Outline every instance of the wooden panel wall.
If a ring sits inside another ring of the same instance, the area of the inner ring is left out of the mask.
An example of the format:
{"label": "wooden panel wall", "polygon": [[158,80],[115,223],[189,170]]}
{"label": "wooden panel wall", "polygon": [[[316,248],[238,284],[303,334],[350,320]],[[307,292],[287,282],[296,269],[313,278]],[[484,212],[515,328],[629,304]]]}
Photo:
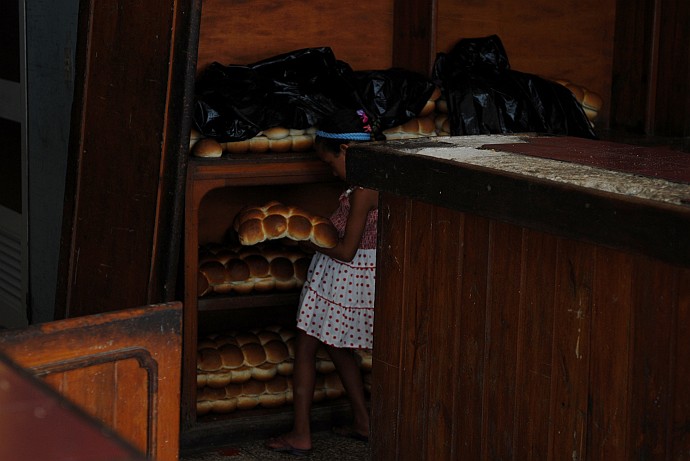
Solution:
{"label": "wooden panel wall", "polygon": [[461,38],[481,37],[497,33],[506,49],[513,70],[555,78],[563,78],[586,87],[602,96],[605,102],[598,119],[607,121],[611,95],[611,74],[613,55],[616,9],[616,0],[569,0],[558,2],[547,0],[538,0],[530,2],[517,2],[513,0],[438,0],[437,12],[436,49],[442,52],[447,51]]}
{"label": "wooden panel wall", "polygon": [[690,398],[688,394],[690,353],[690,268],[681,268],[640,256],[527,229],[470,214],[455,212],[383,193],[380,234],[387,251],[380,252],[379,271],[388,275],[377,279],[377,325],[385,327],[375,330],[373,408],[374,460],[466,459],[539,460],[585,459],[589,460],[682,459],[690,451]]}
{"label": "wooden panel wall", "polygon": [[299,0],[287,2],[278,2],[271,0],[234,1],[224,0],[203,0],[197,70],[200,71],[211,62],[217,61],[223,64],[248,64],[283,53],[303,48],[330,46],[337,58],[350,64],[355,70],[378,69],[390,67],[392,52],[393,0],[377,0],[366,2],[352,2],[345,4],[337,0],[327,0],[316,2],[308,0]]}
{"label": "wooden panel wall", "polygon": [[188,146],[189,120],[182,117],[189,106],[191,66],[196,56],[190,48],[190,30],[194,15],[187,0],[157,0],[148,2],[80,0],[75,90],[66,180],[55,318],[73,317],[121,309],[174,299],[181,229],[181,200]]}
{"label": "wooden panel wall", "polygon": [[619,130],[662,136],[685,137],[684,150],[689,150],[687,137],[690,137],[690,85],[690,52],[687,45],[690,28],[690,3],[684,0],[618,0],[615,48],[613,64],[611,127]]}

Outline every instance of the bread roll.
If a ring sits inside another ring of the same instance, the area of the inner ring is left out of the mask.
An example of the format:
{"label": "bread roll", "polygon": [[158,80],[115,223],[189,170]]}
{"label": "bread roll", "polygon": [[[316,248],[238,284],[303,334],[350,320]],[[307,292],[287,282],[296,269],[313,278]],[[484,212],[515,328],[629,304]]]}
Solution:
{"label": "bread roll", "polygon": [[297,152],[301,152],[309,150],[313,147],[313,142],[314,140],[312,136],[304,134],[305,135],[296,135],[292,136],[292,151]]}
{"label": "bread roll", "polygon": [[206,374],[207,388],[218,389],[224,389],[224,387],[231,383],[232,379],[231,372],[220,372],[216,373],[210,373]]}
{"label": "bread roll", "polygon": [[555,79],[554,81],[568,88],[573,94],[582,107],[586,115],[590,122],[593,122],[596,118],[603,104],[603,100],[599,94],[590,91],[584,87],[563,79]]}
{"label": "bread roll", "polygon": [[190,130],[189,143],[189,151],[192,152],[194,146],[199,140],[203,138],[202,134],[197,130],[197,129],[193,128]]}
{"label": "bread roll", "polygon": [[200,401],[198,400],[196,404],[196,413],[198,416],[202,416],[207,414],[211,412],[213,409],[213,402],[209,401]]}
{"label": "bread roll", "polygon": [[446,114],[448,114],[448,107],[447,102],[444,98],[439,98],[436,102],[436,112]]}
{"label": "bread roll", "polygon": [[250,140],[241,140],[239,141],[227,142],[223,144],[223,149],[230,154],[240,154],[249,152],[250,146]]}
{"label": "bread roll", "polygon": [[228,368],[233,369],[241,367],[244,363],[244,355],[240,347],[234,344],[225,344],[219,348],[219,353],[221,358],[222,368]]}
{"label": "bread roll", "polygon": [[205,371],[216,371],[221,369],[222,365],[222,361],[219,353],[217,349],[204,348],[198,351],[197,356],[197,369]]}
{"label": "bread roll", "polygon": [[217,400],[213,402],[213,411],[219,413],[230,413],[235,411],[238,407],[238,398],[227,398],[225,399]]}
{"label": "bread roll", "polygon": [[302,286],[306,281],[311,261],[311,258],[303,257],[294,262],[294,274],[296,281],[299,286]]}
{"label": "bread roll", "polygon": [[197,275],[197,297],[201,297],[213,292],[213,288],[209,282],[207,277],[199,271]]}
{"label": "bread roll", "polygon": [[222,156],[223,150],[222,146],[215,139],[211,138],[204,138],[199,140],[194,144],[193,153],[196,157],[211,158],[217,158]]}
{"label": "bread roll", "polygon": [[271,394],[285,394],[289,387],[288,378],[281,376],[276,376],[275,378],[265,383],[265,392]]}
{"label": "bread roll", "polygon": [[[276,201],[271,201],[262,206],[254,206],[246,207],[237,214],[233,222],[233,226],[242,245],[254,245],[267,240],[286,238],[297,241],[308,240],[320,247],[331,248],[338,243],[338,235],[337,231],[330,221],[323,217],[311,214],[300,208],[292,206],[288,206]],[[311,226],[310,233],[306,232],[304,219],[308,220]],[[291,220],[294,215],[296,219]]]}
{"label": "bread roll", "polygon": [[280,139],[269,139],[269,151],[274,152],[288,152],[292,150],[292,146],[293,142],[291,137]]}
{"label": "bread roll", "polygon": [[603,104],[603,99],[597,93],[590,92],[585,89],[585,93],[581,104],[586,115],[590,121],[594,121],[597,117],[600,110]]}
{"label": "bread roll", "polygon": [[276,376],[277,372],[277,367],[275,364],[267,363],[262,364],[252,368],[252,378],[261,381],[268,381],[272,379]]}
{"label": "bread roll", "polygon": [[260,344],[259,338],[255,334],[251,332],[239,332],[234,334],[234,339],[237,345],[241,347],[247,344]]}
{"label": "bread roll", "polygon": [[277,140],[287,138],[290,134],[290,130],[283,127],[278,126],[263,130],[261,134],[270,140]]}
{"label": "bread roll", "polygon": [[262,382],[254,380],[250,380],[242,384],[242,393],[237,397],[238,403],[238,409],[250,409],[256,407],[259,403],[259,396],[265,392],[265,384]]}
{"label": "bread roll", "polygon": [[270,144],[269,139],[264,136],[256,136],[249,139],[249,151],[255,153],[264,153],[269,151]]}
{"label": "bread roll", "polygon": [[264,348],[266,356],[266,362],[277,365],[289,359],[289,352],[285,343],[280,340],[272,340],[264,344]]}
{"label": "bread roll", "polygon": [[286,282],[292,280],[294,275],[294,267],[292,262],[286,257],[276,257],[271,260],[269,265],[271,273],[277,282]]}
{"label": "bread roll", "polygon": [[286,396],[284,393],[280,394],[270,394],[264,393],[259,396],[259,405],[263,407],[269,408],[273,408],[282,406],[282,405],[286,404]]}
{"label": "bread roll", "polygon": [[210,260],[200,265],[199,270],[201,274],[205,276],[210,284],[214,286],[224,283],[225,277],[225,266],[221,262],[214,260]]}
{"label": "bread roll", "polygon": [[364,371],[371,371],[372,367],[372,353],[370,349],[354,349],[355,358],[360,368]]}
{"label": "bread roll", "polygon": [[264,349],[260,344],[256,343],[249,343],[241,346],[241,349],[244,355],[244,364],[250,367],[254,367],[258,366],[262,364],[266,361],[266,355]]}
{"label": "bread roll", "polygon": [[427,137],[436,135],[434,119],[430,117],[426,117],[422,118],[418,118],[417,121],[418,129],[418,133],[423,136]]}
{"label": "bread roll", "polygon": [[294,371],[294,362],[291,358],[287,360],[278,364],[277,365],[277,371],[278,375],[285,376],[292,376],[292,375]]}
{"label": "bread roll", "polygon": [[[260,406],[269,408],[290,403],[293,398],[291,377],[293,370],[293,363],[290,357],[290,349],[294,353],[294,347],[288,347],[288,343],[295,343],[295,329],[274,325],[266,327],[255,328],[250,331],[232,332],[225,334],[213,334],[200,338],[198,344],[205,345],[198,353],[199,360],[198,367],[204,366],[215,370],[204,372],[200,367],[197,371],[197,407],[207,413],[226,413],[238,410],[251,409]],[[326,348],[322,346],[317,349],[317,374],[314,398],[317,401],[342,397],[344,390]],[[354,350],[360,362],[370,356],[370,350]],[[247,365],[246,357],[250,357],[253,365]],[[362,367],[363,375],[368,372]],[[265,356],[263,361],[260,348]],[[210,353],[217,350],[218,354]]]}

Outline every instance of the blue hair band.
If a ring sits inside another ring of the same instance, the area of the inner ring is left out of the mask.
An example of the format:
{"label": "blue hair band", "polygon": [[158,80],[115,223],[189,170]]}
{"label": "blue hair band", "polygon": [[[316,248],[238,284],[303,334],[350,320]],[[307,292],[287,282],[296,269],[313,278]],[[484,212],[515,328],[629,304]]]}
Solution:
{"label": "blue hair band", "polygon": [[325,138],[334,139],[348,140],[357,141],[367,141],[371,140],[371,134],[362,132],[342,133],[330,133],[318,130],[314,135]]}

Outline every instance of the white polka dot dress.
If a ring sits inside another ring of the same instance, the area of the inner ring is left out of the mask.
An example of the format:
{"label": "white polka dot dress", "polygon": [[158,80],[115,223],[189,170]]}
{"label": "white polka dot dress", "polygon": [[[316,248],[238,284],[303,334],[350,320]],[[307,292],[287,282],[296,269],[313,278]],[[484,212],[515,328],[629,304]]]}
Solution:
{"label": "white polka dot dress", "polygon": [[[318,252],[313,257],[300,298],[300,306],[297,318],[297,327],[328,345],[349,348],[372,348],[373,336],[376,259],[376,248],[375,250],[377,209],[369,213],[367,226],[359,249],[351,262],[342,262]],[[342,233],[349,208],[349,190],[341,198],[341,205],[330,219]]]}

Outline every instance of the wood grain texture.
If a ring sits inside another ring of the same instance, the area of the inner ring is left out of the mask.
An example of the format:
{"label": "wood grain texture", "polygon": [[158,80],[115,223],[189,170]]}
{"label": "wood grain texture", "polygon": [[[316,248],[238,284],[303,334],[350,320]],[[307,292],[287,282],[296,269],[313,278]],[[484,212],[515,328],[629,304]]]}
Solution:
{"label": "wood grain texture", "polygon": [[36,375],[42,377],[59,392],[122,436],[151,459],[174,460],[178,459],[181,338],[181,323],[182,307],[180,303],[169,303],[45,323],[20,330],[8,330],[0,334],[0,346],[10,358]]}
{"label": "wood grain texture", "polygon": [[556,3],[548,0],[540,0],[528,3],[509,0],[438,0],[436,36],[436,51],[447,52],[461,38],[481,37],[496,34],[501,38],[506,49],[512,69],[551,78],[564,78],[583,86],[601,95],[605,101],[599,117],[606,125],[611,97],[611,76],[616,8],[615,0],[570,0]]}
{"label": "wood grain texture", "polygon": [[147,3],[117,1],[104,3],[85,0],[80,4],[76,81],[65,191],[65,200],[56,303],[56,318],[73,317],[172,300],[175,296],[175,280],[181,230],[181,198],[185,158],[180,152],[189,132],[189,121],[183,117],[190,96],[189,67],[194,54],[187,51],[191,18],[190,7],[186,1],[157,0]]}
{"label": "wood grain texture", "polygon": [[302,0],[287,2],[278,2],[271,0],[248,1],[204,0],[200,30],[197,68],[200,72],[209,64],[215,61],[225,64],[245,65],[280,54],[303,48],[330,46],[337,59],[343,60],[357,70],[378,69],[390,66],[392,53],[393,0],[380,0],[373,2],[359,2],[343,4],[336,0],[328,0],[317,2]]}
{"label": "wood grain texture", "polygon": [[476,459],[590,459],[594,460],[665,459],[673,452],[682,457],[689,449],[685,388],[690,384],[686,358],[690,344],[685,319],[688,313],[690,269],[617,250],[443,208],[383,192],[381,210],[387,210],[381,229],[381,271],[396,268],[393,278],[383,271],[377,289],[374,405],[372,450],[377,459],[454,459],[458,454]]}
{"label": "wood grain texture", "polygon": [[[402,422],[396,409],[401,405],[401,386],[406,374],[401,362],[403,344],[400,335],[390,335],[385,332],[390,328],[402,331],[407,326],[403,314],[403,309],[392,309],[375,312],[375,322],[385,327],[374,330],[373,362],[372,377],[372,395],[386,395],[386,399],[371,399],[372,413],[381,416],[372,420],[372,433],[386,433],[387,437],[382,437],[379,444],[373,446],[372,459],[380,459],[385,456],[398,456],[400,439],[399,428]],[[384,243],[379,240],[379,245],[383,244],[386,250],[377,255],[376,306],[383,302],[399,306],[408,305],[408,281],[413,276],[406,274],[411,268],[407,261],[404,249],[410,236],[407,231],[411,211],[406,207],[403,199],[390,194],[379,209],[379,235],[387,235],[389,239]],[[396,212],[390,213],[393,208]]]}

